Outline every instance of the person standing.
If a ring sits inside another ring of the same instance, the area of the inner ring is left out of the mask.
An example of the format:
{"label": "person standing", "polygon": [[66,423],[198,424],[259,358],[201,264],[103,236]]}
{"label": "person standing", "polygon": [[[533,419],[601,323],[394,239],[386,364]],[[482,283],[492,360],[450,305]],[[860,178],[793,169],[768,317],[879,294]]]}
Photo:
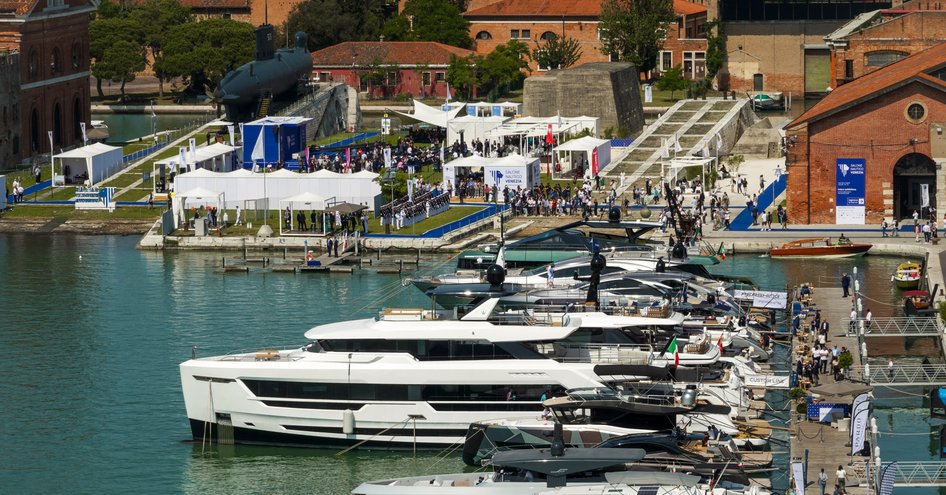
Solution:
{"label": "person standing", "polygon": [[843,291],[843,297],[847,299],[850,295],[849,290],[850,292],[851,278],[846,272],[842,274],[841,283]]}
{"label": "person standing", "polygon": [[240,225],[241,223],[241,211],[239,206],[235,206],[235,225]]}
{"label": "person standing", "polygon": [[866,312],[865,319],[865,331],[870,332],[871,323],[872,319],[872,311],[868,308]]}
{"label": "person standing", "polygon": [[367,213],[362,212],[361,216],[361,220],[363,232],[363,234],[367,234],[368,232],[368,218],[366,214]]}
{"label": "person standing", "polygon": [[827,477],[823,467],[818,476],[818,483],[820,490],[820,495],[825,495],[825,493],[827,482]]}
{"label": "person standing", "polygon": [[886,238],[887,237],[888,237],[887,231],[888,225],[887,220],[888,219],[884,218],[881,223],[882,237]]}
{"label": "person standing", "polygon": [[849,331],[852,333],[856,331],[857,313],[856,309],[852,309],[849,320],[850,320],[849,327]]}
{"label": "person standing", "polygon": [[899,237],[899,228],[900,226],[898,217],[893,219],[892,237]]}
{"label": "person standing", "polygon": [[846,473],[843,466],[839,465],[836,473],[837,483],[838,487],[842,490],[846,487],[845,483]]}

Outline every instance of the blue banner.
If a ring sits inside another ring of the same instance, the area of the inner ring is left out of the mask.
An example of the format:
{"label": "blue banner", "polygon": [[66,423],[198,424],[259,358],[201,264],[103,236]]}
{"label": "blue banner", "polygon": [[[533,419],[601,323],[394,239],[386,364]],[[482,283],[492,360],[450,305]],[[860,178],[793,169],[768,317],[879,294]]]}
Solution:
{"label": "blue banner", "polygon": [[836,224],[865,224],[865,181],[866,161],[862,158],[838,158],[836,162]]}

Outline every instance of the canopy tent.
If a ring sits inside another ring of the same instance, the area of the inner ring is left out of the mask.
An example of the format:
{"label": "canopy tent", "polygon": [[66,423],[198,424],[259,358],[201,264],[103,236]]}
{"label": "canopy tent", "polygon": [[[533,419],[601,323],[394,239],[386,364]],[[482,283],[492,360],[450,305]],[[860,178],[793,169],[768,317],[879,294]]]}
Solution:
{"label": "canopy tent", "polygon": [[665,180],[669,180],[667,170],[672,173],[675,179],[681,169],[692,167],[700,167],[703,187],[706,188],[706,167],[710,166],[715,170],[717,159],[716,157],[703,158],[697,157],[678,157],[670,160],[669,163],[661,162],[661,176]]}
{"label": "canopy tent", "polygon": [[536,155],[541,153],[547,141],[547,136],[551,133],[555,140],[560,142],[563,135],[576,134],[586,129],[593,135],[597,135],[597,117],[590,121],[585,117],[574,118],[558,117],[525,117],[517,119],[512,119],[488,131],[486,139],[519,138],[519,153],[526,155]]}
{"label": "canopy tent", "polygon": [[484,181],[488,181],[493,186],[500,191],[507,187],[513,191],[520,189],[530,189],[538,185],[540,181],[540,162],[538,157],[527,157],[517,154],[513,154],[493,160],[484,167]]}
{"label": "canopy tent", "polygon": [[[295,210],[325,211],[326,205],[326,198],[310,192],[304,192],[299,194],[285,198],[280,201],[280,210],[285,209],[287,206],[290,210],[290,230],[294,230],[296,219]],[[284,222],[279,222],[280,235],[282,235]]]}
{"label": "canopy tent", "polygon": [[[458,158],[445,163],[442,168],[443,174],[444,189],[457,189],[456,179],[457,175],[463,175],[482,170],[485,165],[496,160],[476,155],[466,157]],[[449,183],[451,187],[446,187]]]}
{"label": "canopy tent", "polygon": [[511,118],[500,116],[479,117],[475,116],[464,116],[451,119],[447,122],[446,145],[451,146],[456,142],[464,142],[469,145],[475,140],[486,141],[488,132],[493,129],[500,126]]}
{"label": "canopy tent", "polygon": [[186,151],[162,160],[155,161],[153,165],[152,177],[154,177],[153,186],[154,193],[161,193],[166,191],[169,184],[167,176],[169,169],[177,174],[189,171],[204,170],[216,172],[227,172],[240,168],[239,161],[239,153],[240,147],[235,147],[222,143],[214,143],[207,146],[196,148],[194,155]]}
{"label": "canopy tent", "polygon": [[312,118],[295,116],[268,116],[243,124],[241,128],[241,136],[244,146],[242,157],[243,162],[247,164],[253,163],[264,168],[268,165],[280,162],[285,163],[292,159],[293,155],[302,152],[306,145],[307,127]]}
{"label": "canopy tent", "polygon": [[107,179],[123,168],[123,155],[122,148],[110,146],[103,143],[95,143],[58,154],[53,156],[54,170],[57,160],[59,174],[54,184],[73,183],[80,183],[87,179],[92,184],[97,184]]}
{"label": "canopy tent", "polygon": [[337,212],[343,215],[347,215],[359,212],[363,210],[367,209],[367,206],[349,203],[347,202],[343,202],[341,203],[337,203],[333,205],[326,208],[326,211],[332,213]]}
{"label": "canopy tent", "polygon": [[225,209],[226,202],[224,193],[211,190],[201,187],[195,187],[174,195],[173,205],[175,221],[175,225],[181,225],[182,220],[186,222],[186,209],[190,207],[207,206],[211,206],[215,207],[221,212]]}
{"label": "canopy tent", "polygon": [[354,174],[341,174],[325,170],[307,174],[282,169],[274,172],[265,173],[240,170],[225,173],[197,170],[179,175],[175,179],[175,190],[183,191],[197,187],[224,192],[231,205],[240,205],[249,200],[266,200],[266,207],[276,206],[278,199],[289,197],[306,192],[325,198],[335,197],[337,201],[344,201],[373,208],[375,197],[381,193],[381,185],[374,180],[379,175],[369,172]]}
{"label": "canopy tent", "polygon": [[596,138],[589,136],[570,140],[558,146],[554,150],[558,155],[557,165],[553,173],[553,178],[563,178],[569,172],[582,165],[585,178],[589,178],[598,173],[610,164],[611,155],[610,140]]}
{"label": "canopy tent", "polygon": [[395,110],[395,113],[414,120],[442,128],[446,128],[448,120],[455,118],[460,112],[464,110],[464,104],[459,102],[455,103],[445,104],[446,109],[432,107],[417,100],[412,100],[414,109],[413,113],[406,113]]}
{"label": "canopy tent", "polygon": [[465,104],[466,115],[473,116],[489,116],[500,117],[508,114],[519,115],[522,103],[506,102],[498,103],[480,102]]}

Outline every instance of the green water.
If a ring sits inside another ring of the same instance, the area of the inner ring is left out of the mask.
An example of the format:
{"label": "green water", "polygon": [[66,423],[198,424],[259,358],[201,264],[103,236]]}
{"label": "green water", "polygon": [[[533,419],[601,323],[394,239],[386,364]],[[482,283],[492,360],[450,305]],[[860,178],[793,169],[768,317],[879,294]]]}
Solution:
{"label": "green water", "polygon": [[[413,288],[402,288],[397,275],[378,275],[367,270],[353,275],[219,274],[212,271],[219,254],[138,252],[133,248],[138,237],[86,236],[0,235],[0,405],[0,494],[43,493],[343,494],[364,480],[462,470],[459,455],[359,452],[337,457],[336,451],[235,446],[207,448],[188,442],[190,435],[181,395],[177,365],[188,358],[194,345],[201,355],[303,342],[302,333],[315,324],[373,315],[382,305],[427,306],[426,298]],[[783,287],[789,279],[811,273],[828,273],[843,266],[839,263],[800,267],[753,256],[731,257],[716,270],[753,276],[765,287]],[[893,438],[886,455],[914,459],[931,451],[929,436]],[[923,410],[897,410],[892,427],[899,431],[930,431]],[[869,278],[886,279],[897,260],[870,258],[858,262]],[[421,260],[421,272],[448,271],[445,258]],[[884,431],[886,415],[877,419]]]}
{"label": "green water", "polygon": [[157,132],[182,128],[196,124],[206,122],[212,119],[212,114],[157,114],[152,123],[152,117],[149,112],[144,114],[93,114],[91,120],[104,120],[109,128],[108,144],[120,144],[143,137],[147,141],[152,135],[152,124]]}

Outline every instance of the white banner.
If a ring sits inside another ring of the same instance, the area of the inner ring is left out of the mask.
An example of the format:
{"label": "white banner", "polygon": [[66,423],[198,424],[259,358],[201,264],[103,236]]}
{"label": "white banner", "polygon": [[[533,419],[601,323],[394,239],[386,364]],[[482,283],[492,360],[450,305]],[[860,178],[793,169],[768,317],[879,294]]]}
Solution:
{"label": "white banner", "polygon": [[789,376],[784,376],[757,374],[743,376],[744,386],[754,388],[781,389],[789,389]]}
{"label": "white banner", "polygon": [[795,495],[804,495],[805,489],[806,479],[805,481],[804,464],[801,462],[793,462],[791,468],[792,466],[792,476],[794,480],[795,486]]}
{"label": "white banner", "polygon": [[870,406],[870,401],[865,401],[859,404],[860,408],[856,410],[852,409],[851,424],[851,454],[852,456],[864,449],[865,440]]}
{"label": "white banner", "polygon": [[734,298],[742,300],[751,300],[754,307],[777,309],[784,309],[787,305],[787,292],[765,291],[739,290],[734,290]]}
{"label": "white banner", "polygon": [[384,164],[385,168],[391,168],[392,164],[392,151],[390,147],[387,147],[383,149]]}
{"label": "white banner", "polygon": [[188,142],[189,146],[189,150],[191,159],[191,166],[187,169],[192,171],[192,170],[196,168],[197,161],[196,150],[196,138],[189,138]]}
{"label": "white banner", "polygon": [[879,491],[879,495],[891,495],[893,492],[895,481],[895,476],[897,471],[896,462],[893,462],[884,467]]}
{"label": "white banner", "polygon": [[87,144],[86,122],[81,122],[79,123],[82,136],[83,144]]}
{"label": "white banner", "polygon": [[921,186],[922,203],[921,207],[930,207],[929,188],[929,184],[923,183]]}
{"label": "white banner", "polygon": [[231,146],[235,147],[235,126],[233,125],[227,125],[229,137],[230,145]]}

